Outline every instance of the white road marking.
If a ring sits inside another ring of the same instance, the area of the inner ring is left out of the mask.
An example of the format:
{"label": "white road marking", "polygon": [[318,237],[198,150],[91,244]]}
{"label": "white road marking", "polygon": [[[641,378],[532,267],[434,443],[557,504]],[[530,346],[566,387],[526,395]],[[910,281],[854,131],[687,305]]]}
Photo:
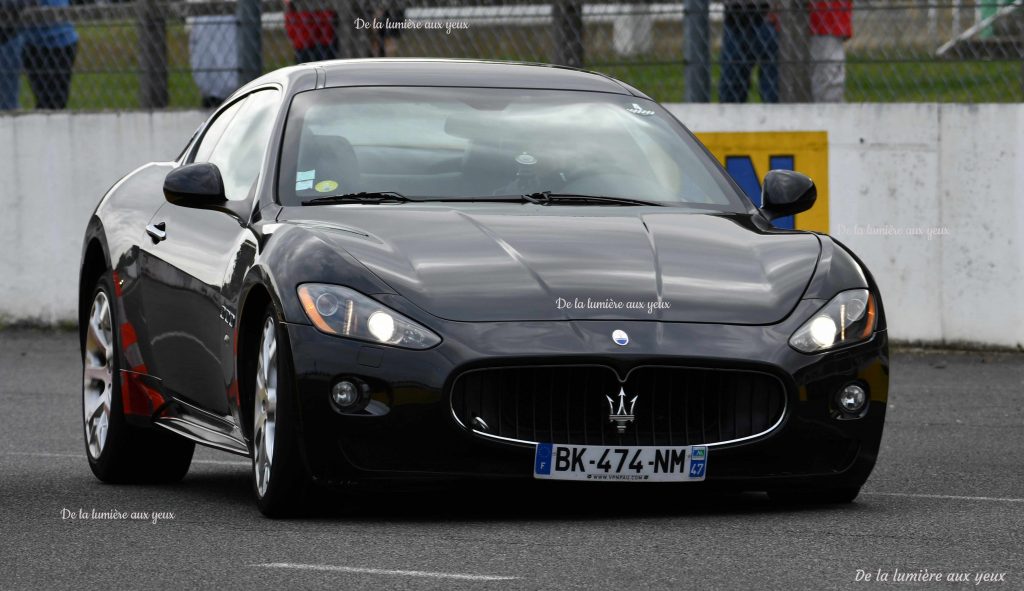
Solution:
{"label": "white road marking", "polygon": [[888,492],[861,492],[862,495],[899,497],[933,499],[996,502],[1024,503],[1024,498],[996,497],[974,496],[948,495]]}
{"label": "white road marking", "polygon": [[252,564],[251,567],[318,571],[401,576],[477,581],[499,581],[516,580],[520,577],[508,576],[468,574],[411,570],[398,570],[313,564],[279,563],[268,563],[266,564]]}
{"label": "white road marking", "polygon": [[[25,452],[11,451],[9,452],[1,452],[5,455],[43,457],[67,458],[80,459],[85,459],[85,454],[65,453],[41,452]],[[250,462],[242,461],[210,460],[198,459],[192,459],[193,464],[225,465],[240,466],[250,466]]]}

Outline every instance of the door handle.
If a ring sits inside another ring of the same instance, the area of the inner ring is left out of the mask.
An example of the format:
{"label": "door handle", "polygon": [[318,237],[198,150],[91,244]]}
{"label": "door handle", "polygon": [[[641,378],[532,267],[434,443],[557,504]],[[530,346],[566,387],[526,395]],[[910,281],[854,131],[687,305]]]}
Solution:
{"label": "door handle", "polygon": [[158,243],[166,239],[166,222],[161,222],[156,224],[151,224],[146,226],[146,231],[152,239],[154,244]]}

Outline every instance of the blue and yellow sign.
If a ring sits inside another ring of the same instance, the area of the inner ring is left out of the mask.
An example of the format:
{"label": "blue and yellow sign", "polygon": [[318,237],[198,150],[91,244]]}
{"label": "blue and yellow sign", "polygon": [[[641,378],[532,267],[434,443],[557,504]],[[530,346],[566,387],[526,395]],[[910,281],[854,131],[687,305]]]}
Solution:
{"label": "blue and yellow sign", "polygon": [[774,226],[829,233],[828,139],[827,132],[711,132],[695,134],[723,165],[756,206],[761,206],[761,180],[768,171],[774,169],[796,170],[808,175],[816,182],[818,196],[815,206],[807,212],[774,220]]}

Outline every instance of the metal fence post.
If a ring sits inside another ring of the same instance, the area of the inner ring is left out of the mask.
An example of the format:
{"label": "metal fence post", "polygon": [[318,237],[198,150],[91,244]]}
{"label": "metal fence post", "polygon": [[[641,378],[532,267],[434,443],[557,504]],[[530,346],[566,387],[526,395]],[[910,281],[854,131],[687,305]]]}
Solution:
{"label": "metal fence post", "polygon": [[684,101],[698,103],[711,101],[711,66],[709,12],[710,0],[686,0],[684,6],[684,64],[685,72]]}
{"label": "metal fence post", "polygon": [[810,73],[811,66],[810,57],[810,23],[806,0],[784,0],[779,15],[780,26],[778,60],[779,82],[779,102],[798,103],[811,102]]}
{"label": "metal fence post", "polygon": [[148,109],[165,108],[168,104],[167,49],[165,19],[157,0],[139,0],[138,20],[136,24],[138,39],[139,87],[139,103],[141,108]]}
{"label": "metal fence post", "polygon": [[237,48],[239,69],[239,83],[243,85],[261,75],[263,70],[262,57],[261,35],[262,25],[260,0],[238,0],[236,7],[236,17],[239,23]]}
{"label": "metal fence post", "polygon": [[[1024,47],[1024,11],[1018,11],[1016,15],[1017,29],[1020,43],[1021,43],[1020,47]],[[1020,89],[1023,95],[1024,93],[1024,59],[1021,60],[1020,75]],[[1020,55],[1021,58],[1024,58],[1024,55]]]}
{"label": "metal fence post", "polygon": [[556,64],[582,68],[584,61],[583,28],[582,14],[583,10],[583,2],[579,0],[553,0],[552,7],[554,54],[551,61]]}

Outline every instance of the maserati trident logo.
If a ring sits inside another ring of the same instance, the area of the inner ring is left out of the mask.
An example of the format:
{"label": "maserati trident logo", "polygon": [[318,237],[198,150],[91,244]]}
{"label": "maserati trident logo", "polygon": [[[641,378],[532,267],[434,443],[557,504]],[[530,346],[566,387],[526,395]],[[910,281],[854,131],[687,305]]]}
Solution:
{"label": "maserati trident logo", "polygon": [[621,386],[618,396],[618,407],[616,410],[614,401],[612,397],[605,395],[609,405],[609,422],[614,423],[619,434],[623,434],[628,426],[635,421],[634,409],[638,396],[633,396],[629,403],[629,408],[627,412],[626,407],[626,394]]}

